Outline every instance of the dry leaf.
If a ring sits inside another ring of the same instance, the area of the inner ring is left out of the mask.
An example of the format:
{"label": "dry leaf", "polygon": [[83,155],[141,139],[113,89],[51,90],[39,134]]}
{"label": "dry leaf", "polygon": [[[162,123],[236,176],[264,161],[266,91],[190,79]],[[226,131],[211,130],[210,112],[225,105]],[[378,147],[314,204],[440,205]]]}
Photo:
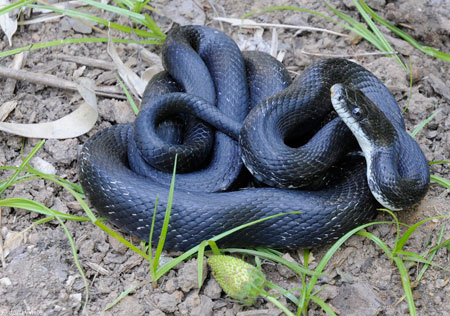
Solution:
{"label": "dry leaf", "polygon": [[[4,14],[0,15],[0,27],[3,31],[7,37],[9,42],[9,45],[12,46],[12,37],[16,31],[17,29],[17,16],[14,17],[16,18],[11,18],[9,14]],[[0,8],[2,8],[10,4],[11,3],[7,0],[0,0]]]}
{"label": "dry leaf", "polygon": [[112,59],[117,68],[119,75],[124,82],[127,87],[135,96],[139,98],[142,96],[146,86],[146,82],[140,78],[129,68],[124,64],[118,55],[117,51],[116,51],[114,43],[110,40],[108,43],[108,50],[107,48],[108,53]]}
{"label": "dry leaf", "polygon": [[96,96],[94,91],[95,85],[92,80],[85,78],[81,78],[78,88],[79,93],[81,94],[85,102],[80,105],[80,107],[71,113],[57,120],[50,122],[30,124],[10,123],[0,122],[0,130],[17,135],[30,138],[54,138],[58,139],[73,138],[81,135],[87,132],[92,128],[96,121],[98,116]]}
{"label": "dry leaf", "polygon": [[10,113],[14,110],[17,105],[17,101],[13,100],[12,101],[8,101],[1,105],[0,108],[0,122],[4,121]]}

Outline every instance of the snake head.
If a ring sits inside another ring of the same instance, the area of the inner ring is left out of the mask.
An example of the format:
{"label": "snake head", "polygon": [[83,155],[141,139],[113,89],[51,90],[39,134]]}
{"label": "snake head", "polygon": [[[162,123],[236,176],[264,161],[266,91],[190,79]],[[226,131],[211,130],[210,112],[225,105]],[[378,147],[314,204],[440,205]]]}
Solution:
{"label": "snake head", "polygon": [[382,110],[360,90],[341,84],[336,84],[331,87],[331,99],[333,106],[337,113],[347,125],[357,139],[363,152],[371,151],[374,148],[385,148],[391,146],[395,140],[397,134],[395,128]]}

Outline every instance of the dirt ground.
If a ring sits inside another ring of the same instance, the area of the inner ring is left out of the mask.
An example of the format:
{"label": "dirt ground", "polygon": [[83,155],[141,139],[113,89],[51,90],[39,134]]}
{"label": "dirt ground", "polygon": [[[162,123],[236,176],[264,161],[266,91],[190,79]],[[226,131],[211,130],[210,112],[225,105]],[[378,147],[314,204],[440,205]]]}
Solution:
{"label": "dirt ground", "polygon": [[[282,315],[272,304],[259,300],[254,307],[246,307],[226,297],[209,273],[201,289],[197,289],[196,262],[192,260],[179,265],[160,280],[158,288],[152,286],[147,262],[91,224],[67,221],[67,225],[76,243],[80,260],[89,282],[89,300],[85,315]],[[74,262],[70,246],[63,229],[54,221],[31,229],[7,248],[0,273],[0,315],[79,315],[83,307],[85,288]],[[340,315],[408,315],[408,307],[403,295],[400,276],[395,266],[374,243],[360,236],[354,236],[345,243],[331,260],[326,270],[328,276],[320,278],[316,288],[323,287],[319,295]],[[442,111],[415,137],[429,161],[450,160],[450,64],[423,54],[395,38],[388,30],[381,28],[403,60],[410,61],[415,73],[409,106],[404,116],[409,132],[438,108]],[[270,6],[287,4],[331,14],[321,1],[290,1],[276,0],[254,1],[167,1],[159,0],[151,3],[162,12],[153,16],[164,32],[169,29],[173,18],[178,24],[199,23],[222,29],[244,49],[270,49],[273,34],[270,28],[261,31],[242,29],[212,20],[218,16],[239,18],[245,13]],[[420,42],[450,53],[450,2],[446,0],[431,0],[395,1],[373,0],[367,2],[383,16],[393,23],[401,26]],[[277,28],[278,49],[286,53],[283,62],[294,76],[320,57],[312,54],[353,55],[375,51],[367,42],[326,33]],[[100,97],[99,106],[100,118],[91,132],[75,139],[48,141],[32,161],[33,166],[44,165],[61,177],[77,183],[77,151],[90,135],[108,126],[133,120],[133,113],[124,101]],[[0,96],[0,104],[14,99],[18,105],[5,121],[27,123],[56,120],[78,107],[80,100],[75,93],[19,81],[13,94]],[[29,52],[24,69],[34,72],[49,73],[69,80],[81,73],[101,84],[117,85],[114,71],[90,67],[80,70],[83,65],[56,58],[61,53],[110,61],[105,44],[78,44],[55,47]],[[450,294],[449,273],[440,268],[429,268],[413,291],[418,315],[450,315]],[[66,191],[41,179],[17,185],[7,190],[2,198],[17,197],[32,199],[56,210],[84,216],[82,209]],[[65,17],[54,21],[21,27],[13,40],[14,47],[63,38],[93,36],[92,32]],[[409,93],[409,76],[392,57],[365,56],[352,58],[378,76],[393,93],[402,109],[407,105]],[[416,209],[399,212],[401,222],[412,224],[431,216],[450,214],[450,192],[433,183],[427,196]],[[345,29],[318,17],[300,12],[282,11],[252,17],[259,22],[314,26],[345,33]],[[409,240],[405,250],[421,254],[435,243],[443,225],[445,239],[450,237],[448,221],[434,220],[422,226]],[[0,232],[4,243],[41,217],[35,213],[16,209],[2,208]],[[39,140],[23,138],[0,132],[0,165],[18,165],[21,161],[21,146],[25,143],[24,154],[28,153]],[[263,268],[269,280],[286,288],[300,287],[300,278],[279,265],[263,261]],[[123,44],[117,44],[118,52],[122,59],[139,74],[150,65],[141,60],[137,49]],[[379,225],[368,230],[392,246],[395,241],[395,226]],[[108,311],[103,311],[123,290],[147,282]],[[434,259],[437,265],[449,268],[450,252],[445,248],[438,251]],[[356,17],[356,13],[351,0],[330,2],[338,9]],[[433,174],[450,179],[450,168],[444,164],[435,164],[430,167]],[[315,267],[328,247],[313,250],[314,259],[310,268]],[[311,304],[308,315],[325,315],[318,306]],[[409,271],[412,281],[418,275],[420,267],[413,266]],[[0,50],[10,49],[3,35]],[[0,177],[3,182],[12,173],[2,171]],[[0,60],[1,66],[10,65],[10,57]],[[147,49],[159,53],[159,47],[145,45]],[[294,260],[300,261],[298,253],[289,253]],[[0,77],[0,87],[7,81]]]}

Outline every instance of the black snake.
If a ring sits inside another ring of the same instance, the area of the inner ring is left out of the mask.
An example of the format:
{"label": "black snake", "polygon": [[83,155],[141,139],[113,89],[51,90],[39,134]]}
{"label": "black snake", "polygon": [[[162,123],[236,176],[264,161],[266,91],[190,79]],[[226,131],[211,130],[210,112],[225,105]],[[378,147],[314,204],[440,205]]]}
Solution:
{"label": "black snake", "polygon": [[[163,47],[163,60],[166,70],[153,78],[145,91],[140,112],[134,124],[117,125],[98,132],[85,143],[80,155],[80,182],[91,202],[99,212],[120,228],[143,240],[148,239],[156,198],[158,198],[154,236],[159,236],[167,202],[174,157],[179,157],[172,210],[165,249],[186,250],[207,239],[245,223],[275,214],[297,211],[302,213],[282,216],[262,222],[235,233],[220,241],[221,246],[264,246],[278,248],[316,247],[337,239],[351,229],[372,219],[379,205],[373,196],[390,208],[406,208],[420,201],[427,192],[429,180],[428,165],[421,150],[406,132],[399,107],[389,91],[374,75],[355,63],[342,59],[325,59],[312,64],[292,84],[285,68],[270,56],[255,52],[242,53],[231,39],[219,31],[204,26],[186,26],[175,29],[169,34]],[[357,143],[352,133],[356,133],[366,158],[357,153]],[[350,131],[345,123],[358,125]],[[333,106],[330,95],[331,87],[333,91]],[[332,105],[343,118],[336,115]]]}

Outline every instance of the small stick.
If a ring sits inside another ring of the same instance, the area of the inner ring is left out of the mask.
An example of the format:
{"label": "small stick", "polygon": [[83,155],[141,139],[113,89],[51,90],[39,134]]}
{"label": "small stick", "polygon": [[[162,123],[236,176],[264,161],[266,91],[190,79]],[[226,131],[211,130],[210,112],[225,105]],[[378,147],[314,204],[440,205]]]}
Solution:
{"label": "small stick", "polygon": [[[2,235],[0,232],[0,261],[1,259],[3,269],[7,268],[6,267],[6,263],[4,253],[4,248]],[[2,227],[2,209],[0,206],[0,230]]]}
{"label": "small stick", "polygon": [[[21,69],[24,63],[25,57],[26,59],[24,52],[15,55],[12,63],[11,64],[10,68],[14,70],[18,70]],[[9,78],[6,81],[3,91],[3,95],[6,96],[11,96],[14,92],[16,85],[16,80]]]}
{"label": "small stick", "polygon": [[349,58],[356,57],[370,56],[385,55],[395,55],[399,53],[395,51],[387,52],[367,52],[363,53],[347,54],[330,54],[322,53],[308,52],[303,50],[299,51],[304,54],[309,55],[325,57]]}
{"label": "small stick", "polygon": [[261,23],[250,20],[244,19],[246,20],[228,18],[218,17],[213,19],[215,20],[227,22],[234,26],[247,27],[266,27],[283,28],[303,30],[312,31],[322,32],[344,37],[348,37],[348,35],[326,29],[307,26],[300,26],[283,24]]}
{"label": "small stick", "polygon": [[[22,70],[15,70],[5,67],[0,67],[0,77],[11,78],[17,80],[22,80],[31,82],[37,84],[63,89],[65,90],[78,91],[77,84],[71,81],[64,79],[56,77],[57,76],[41,73],[33,73],[28,71]],[[123,99],[127,99],[123,92],[117,89],[113,90],[111,88],[103,87],[97,87],[95,90],[96,94],[103,96],[114,98]]]}
{"label": "small stick", "polygon": [[75,63],[88,66],[107,70],[112,70],[116,69],[115,65],[110,61],[99,60],[97,59],[86,57],[80,56],[76,56],[64,54],[57,54],[55,58],[60,59],[66,61],[75,62]]}

